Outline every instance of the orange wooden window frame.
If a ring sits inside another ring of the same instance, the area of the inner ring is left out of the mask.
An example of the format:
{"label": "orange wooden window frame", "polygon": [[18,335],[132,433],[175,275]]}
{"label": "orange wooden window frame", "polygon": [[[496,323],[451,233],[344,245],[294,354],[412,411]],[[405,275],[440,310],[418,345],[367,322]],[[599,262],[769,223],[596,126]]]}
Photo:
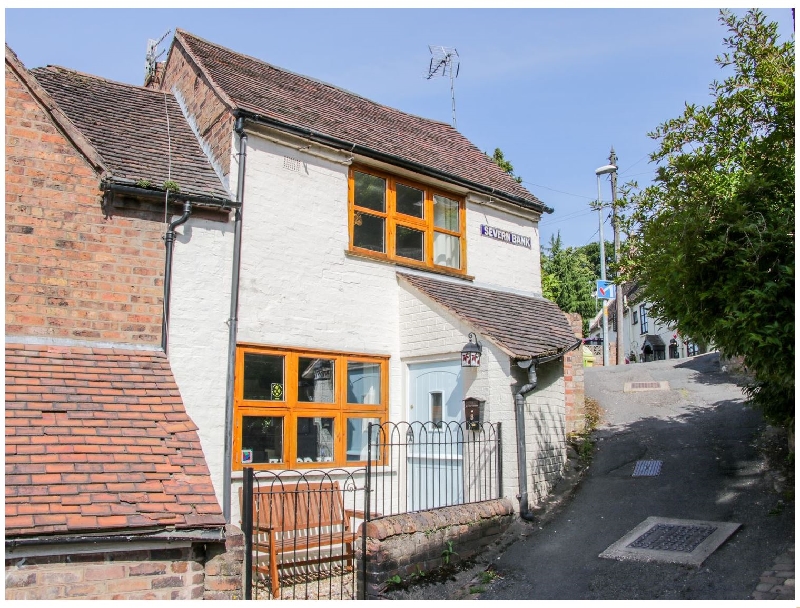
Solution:
{"label": "orange wooden window frame", "polygon": [[[465,198],[409,179],[398,177],[374,169],[356,165],[350,167],[348,183],[349,246],[351,251],[367,257],[391,261],[399,265],[421,268],[435,269],[435,271],[462,276],[467,274],[466,219],[466,211]],[[364,213],[385,219],[385,251],[381,253],[354,246],[354,219],[357,212]],[[355,171],[384,179],[386,183],[385,211],[381,212],[355,205]],[[425,260],[419,261],[396,255],[396,229],[398,225],[423,231]],[[459,269],[437,264],[433,262],[433,243],[434,233],[440,233],[458,237],[460,246]],[[458,232],[434,226],[433,200],[434,194],[458,202],[459,218]],[[422,191],[424,195],[424,209],[422,218],[402,214],[396,210],[396,187],[397,183]]]}
{"label": "orange wooden window frame", "polygon": [[[237,346],[234,386],[233,470],[242,470],[242,416],[270,416],[283,418],[283,458],[281,463],[253,463],[253,468],[260,469],[314,468],[365,466],[366,461],[348,461],[346,457],[346,424],[348,418],[376,418],[382,423],[388,421],[388,356],[375,356],[335,351],[311,350],[243,344]],[[284,356],[284,374],[283,401],[244,400],[244,357],[246,353]],[[334,453],[332,461],[316,462],[297,462],[297,419],[306,417],[334,418]],[[304,357],[334,360],[334,401],[330,404],[300,401],[298,395],[299,359]],[[347,403],[347,362],[367,363],[380,365],[381,392],[378,405]]]}

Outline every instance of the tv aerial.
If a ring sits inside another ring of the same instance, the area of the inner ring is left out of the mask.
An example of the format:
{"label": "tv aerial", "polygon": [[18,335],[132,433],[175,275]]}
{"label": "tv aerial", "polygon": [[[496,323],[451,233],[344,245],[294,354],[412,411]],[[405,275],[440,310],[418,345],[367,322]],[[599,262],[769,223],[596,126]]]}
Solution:
{"label": "tv aerial", "polygon": [[163,56],[167,49],[163,49],[160,53],[156,52],[159,46],[171,32],[169,29],[159,40],[152,39],[148,39],[147,44],[145,67],[145,82],[147,82],[155,76],[157,61]]}
{"label": "tv aerial", "polygon": [[453,127],[457,128],[454,86],[454,81],[458,75],[460,67],[459,55],[455,48],[441,46],[429,45],[429,50],[431,54],[431,58],[427,78],[429,80],[436,76],[446,77],[449,76],[450,80],[452,111],[452,119]]}

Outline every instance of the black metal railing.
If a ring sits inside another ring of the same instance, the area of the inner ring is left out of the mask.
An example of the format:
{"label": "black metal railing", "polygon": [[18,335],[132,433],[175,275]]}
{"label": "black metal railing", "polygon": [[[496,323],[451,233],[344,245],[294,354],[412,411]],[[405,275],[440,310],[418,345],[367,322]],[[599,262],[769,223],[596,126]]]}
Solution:
{"label": "black metal railing", "polygon": [[364,517],[361,507],[365,502],[363,482],[365,469],[351,471],[340,469],[301,471],[289,470],[277,472],[269,471],[254,472],[252,468],[245,468],[241,500],[242,525],[245,538],[245,599],[356,599],[356,543]]}
{"label": "black metal railing", "polygon": [[[358,469],[258,471],[245,467],[240,498],[243,530],[245,537],[245,599],[363,599],[366,586],[366,522],[391,515],[490,500],[502,496],[501,423],[413,422],[386,422],[368,425],[367,467]],[[361,542],[362,563],[356,564],[356,542]],[[356,578],[359,571],[363,578],[359,586]]]}
{"label": "black metal railing", "polygon": [[379,513],[383,516],[483,501],[500,497],[502,493],[501,440],[500,423],[432,422],[386,422],[381,424],[371,423],[368,428],[369,436],[365,512]]}

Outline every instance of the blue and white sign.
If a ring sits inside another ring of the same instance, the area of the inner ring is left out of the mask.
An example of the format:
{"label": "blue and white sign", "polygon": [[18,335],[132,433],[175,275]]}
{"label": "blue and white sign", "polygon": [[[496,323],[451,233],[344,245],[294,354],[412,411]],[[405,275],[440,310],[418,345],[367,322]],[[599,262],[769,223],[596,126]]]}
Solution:
{"label": "blue and white sign", "polygon": [[597,295],[598,299],[602,299],[609,300],[614,299],[616,294],[616,286],[613,282],[609,281],[597,280]]}
{"label": "blue and white sign", "polygon": [[481,225],[481,235],[515,245],[522,246],[530,249],[532,246],[531,238],[526,236],[520,235],[496,228],[486,225]]}

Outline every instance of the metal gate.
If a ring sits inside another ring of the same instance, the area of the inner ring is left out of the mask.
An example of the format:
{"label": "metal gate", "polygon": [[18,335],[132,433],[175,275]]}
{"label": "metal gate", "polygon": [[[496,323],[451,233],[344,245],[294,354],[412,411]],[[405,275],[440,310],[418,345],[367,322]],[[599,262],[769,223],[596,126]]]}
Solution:
{"label": "metal gate", "polygon": [[[243,529],[245,540],[245,599],[362,599],[366,590],[367,554],[366,522],[385,516],[494,499],[502,496],[501,423],[442,422],[370,423],[368,427],[367,467],[358,469],[258,471],[245,466],[241,501]],[[452,460],[458,460],[460,466],[453,468]],[[360,544],[362,560],[355,549]]]}
{"label": "metal gate", "polygon": [[356,544],[364,518],[361,507],[365,502],[363,488],[365,470],[348,471],[341,469],[303,471],[290,470],[277,472],[267,471],[254,472],[252,468],[244,468],[244,481],[241,495],[243,531],[245,539],[245,599],[355,599],[357,594],[357,569]]}

